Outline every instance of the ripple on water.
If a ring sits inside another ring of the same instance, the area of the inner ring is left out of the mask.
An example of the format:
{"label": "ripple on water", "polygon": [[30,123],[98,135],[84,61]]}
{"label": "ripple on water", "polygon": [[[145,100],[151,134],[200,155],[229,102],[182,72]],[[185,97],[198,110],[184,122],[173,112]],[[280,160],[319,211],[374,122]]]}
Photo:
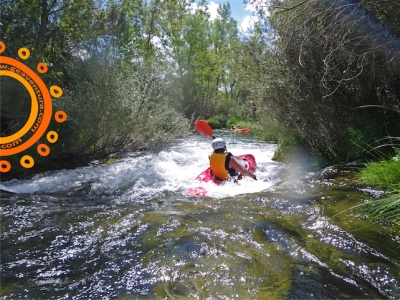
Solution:
{"label": "ripple on water", "polygon": [[337,212],[354,204],[366,201],[375,194],[359,185],[351,186],[348,179],[349,172],[336,168],[323,176],[305,173],[298,169],[287,176],[280,165],[271,161],[273,149],[262,143],[251,141],[245,144],[232,134],[227,139],[231,151],[235,153],[245,152],[254,153],[259,163],[258,181],[244,180],[238,185],[214,186],[210,197],[188,197],[185,192],[197,174],[207,166],[207,156],[210,150],[210,139],[196,136],[180,141],[158,153],[129,156],[111,165],[100,165],[68,171],[50,172],[26,181],[14,181],[3,185],[20,193],[1,198],[1,278],[3,299],[52,299],[131,299],[195,298],[200,299],[260,299],[400,298],[398,276],[400,271],[398,257],[399,236],[386,234],[383,228],[369,230],[367,234],[351,231],[356,228],[350,214],[331,219]]}

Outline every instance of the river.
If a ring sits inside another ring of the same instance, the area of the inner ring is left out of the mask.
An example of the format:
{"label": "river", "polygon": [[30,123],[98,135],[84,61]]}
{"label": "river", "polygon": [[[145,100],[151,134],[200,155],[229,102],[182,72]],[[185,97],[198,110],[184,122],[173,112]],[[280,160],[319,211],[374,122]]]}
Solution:
{"label": "river", "polygon": [[257,159],[257,181],[246,177],[237,184],[229,182],[219,186],[208,183],[203,185],[207,191],[207,196],[194,197],[187,194],[188,188],[199,186],[193,179],[208,166],[207,157],[211,150],[211,138],[197,134],[181,139],[155,153],[130,153],[111,164],[94,164],[88,167],[44,173],[27,180],[12,180],[1,184],[1,299],[291,299],[400,299],[400,237],[380,225],[375,225],[362,230],[356,230],[370,223],[350,212],[333,217],[337,212],[380,196],[381,192],[354,181],[355,165],[337,166],[311,173],[304,168],[301,159],[286,165],[271,160],[277,145],[257,141],[254,137],[215,130],[216,135],[225,139],[229,150],[235,155],[252,153]]}

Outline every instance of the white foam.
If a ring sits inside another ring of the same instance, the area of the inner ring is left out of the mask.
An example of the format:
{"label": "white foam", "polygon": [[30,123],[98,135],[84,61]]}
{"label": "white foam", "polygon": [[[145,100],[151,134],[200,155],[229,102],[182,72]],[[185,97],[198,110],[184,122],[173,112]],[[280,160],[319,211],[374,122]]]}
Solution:
{"label": "white foam", "polygon": [[4,182],[0,188],[16,193],[67,193],[100,194],[112,195],[116,193],[121,194],[126,193],[134,195],[151,195],[168,191],[179,193],[185,195],[189,187],[193,187],[201,185],[206,187],[208,197],[219,198],[233,196],[240,194],[260,192],[267,189],[277,181],[276,174],[282,166],[278,163],[271,161],[276,146],[255,141],[247,138],[243,140],[235,135],[224,135],[229,151],[235,155],[246,154],[253,154],[257,162],[257,181],[246,177],[237,184],[227,182],[219,186],[212,183],[203,183],[195,182],[195,177],[208,167],[208,156],[211,151],[211,138],[203,136],[196,135],[177,141],[173,145],[158,153],[149,153],[127,157],[112,164],[91,166],[72,170],[62,170],[40,174],[29,180],[15,180]]}

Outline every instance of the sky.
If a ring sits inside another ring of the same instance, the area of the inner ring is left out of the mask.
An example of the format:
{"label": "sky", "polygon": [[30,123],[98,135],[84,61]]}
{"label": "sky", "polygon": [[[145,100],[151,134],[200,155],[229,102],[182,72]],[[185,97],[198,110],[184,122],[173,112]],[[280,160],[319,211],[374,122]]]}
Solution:
{"label": "sky", "polygon": [[244,4],[242,0],[208,0],[207,2],[209,6],[209,11],[211,15],[211,19],[214,19],[217,15],[217,9],[219,4],[225,4],[229,1],[232,13],[232,17],[237,21],[239,30],[242,32],[246,32],[257,18],[253,14],[254,9],[250,6]]}

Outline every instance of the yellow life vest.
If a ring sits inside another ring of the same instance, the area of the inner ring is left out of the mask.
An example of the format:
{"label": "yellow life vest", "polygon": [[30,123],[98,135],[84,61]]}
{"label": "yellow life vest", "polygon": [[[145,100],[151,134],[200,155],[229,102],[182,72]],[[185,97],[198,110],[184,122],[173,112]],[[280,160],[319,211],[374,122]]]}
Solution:
{"label": "yellow life vest", "polygon": [[226,157],[227,157],[227,153],[217,153],[213,152],[210,156],[210,165],[213,175],[219,179],[226,180],[227,180],[229,176],[229,172],[228,171],[225,167]]}

